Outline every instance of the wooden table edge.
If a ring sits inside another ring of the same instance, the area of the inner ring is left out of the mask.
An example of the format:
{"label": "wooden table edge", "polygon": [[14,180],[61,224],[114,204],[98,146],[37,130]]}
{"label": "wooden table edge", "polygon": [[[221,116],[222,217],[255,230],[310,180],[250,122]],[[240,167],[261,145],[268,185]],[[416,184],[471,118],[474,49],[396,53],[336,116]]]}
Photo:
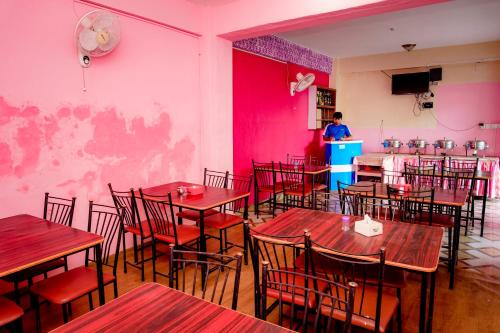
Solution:
{"label": "wooden table edge", "polygon": [[88,248],[95,246],[95,245],[103,243],[104,238],[100,237],[102,238],[98,240],[79,247],[77,248],[73,248],[69,250],[58,253],[58,254],[47,257],[42,260],[39,260],[22,266],[18,266],[14,269],[11,269],[7,271],[0,272],[0,278],[23,270],[55,259],[63,257],[63,256],[76,253]]}
{"label": "wooden table edge", "polygon": [[228,203],[245,198],[250,196],[250,192],[248,192],[244,194],[237,197],[234,197],[230,199],[222,201],[220,201],[215,204],[207,206],[195,206],[172,202],[172,205],[176,207],[186,208],[198,211],[203,211],[221,206]]}

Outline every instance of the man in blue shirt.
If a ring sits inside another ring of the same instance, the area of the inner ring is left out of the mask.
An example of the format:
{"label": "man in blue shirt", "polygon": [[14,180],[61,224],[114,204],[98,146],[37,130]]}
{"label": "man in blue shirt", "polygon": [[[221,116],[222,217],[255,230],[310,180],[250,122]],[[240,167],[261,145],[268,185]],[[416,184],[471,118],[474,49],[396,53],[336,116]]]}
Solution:
{"label": "man in blue shirt", "polygon": [[347,126],[342,124],[342,112],[335,112],[333,116],[333,122],[327,125],[324,132],[323,137],[325,141],[340,141],[351,140],[351,134]]}

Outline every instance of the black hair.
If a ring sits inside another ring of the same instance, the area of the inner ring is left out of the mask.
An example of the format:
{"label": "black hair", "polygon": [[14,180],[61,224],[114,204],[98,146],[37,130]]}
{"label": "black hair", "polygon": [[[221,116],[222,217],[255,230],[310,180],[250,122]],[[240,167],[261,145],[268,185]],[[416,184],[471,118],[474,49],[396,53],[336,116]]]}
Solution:
{"label": "black hair", "polygon": [[336,112],[333,114],[333,118],[336,119],[342,119],[342,113],[340,112]]}

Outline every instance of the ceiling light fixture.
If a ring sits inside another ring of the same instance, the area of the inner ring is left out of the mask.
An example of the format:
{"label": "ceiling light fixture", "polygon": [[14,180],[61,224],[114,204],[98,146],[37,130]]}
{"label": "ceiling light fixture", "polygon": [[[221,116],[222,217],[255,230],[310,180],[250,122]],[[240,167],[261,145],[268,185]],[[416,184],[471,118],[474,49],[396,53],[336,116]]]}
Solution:
{"label": "ceiling light fixture", "polygon": [[410,44],[405,44],[401,45],[403,49],[404,47],[404,49],[409,52],[413,50],[415,48],[416,44],[412,44],[408,43]]}

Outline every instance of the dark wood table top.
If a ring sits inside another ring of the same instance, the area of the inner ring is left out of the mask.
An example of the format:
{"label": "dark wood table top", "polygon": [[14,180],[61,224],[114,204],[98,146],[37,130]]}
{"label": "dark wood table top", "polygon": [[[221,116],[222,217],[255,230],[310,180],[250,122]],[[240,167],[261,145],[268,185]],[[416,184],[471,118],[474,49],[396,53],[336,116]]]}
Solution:
{"label": "dark wood table top", "polygon": [[292,332],[287,329],[233,310],[217,305],[156,283],[147,283],[90,312],[85,314],[54,330],[53,332],[180,332],[186,333],[195,332]]}
{"label": "dark wood table top", "polygon": [[[466,202],[468,195],[468,190],[452,190],[444,189],[437,187],[434,190],[434,203],[438,205],[453,206],[463,206]],[[387,186],[389,184],[378,183],[377,181],[375,190],[376,194],[376,197],[382,199],[388,199]],[[347,189],[356,191],[356,185],[361,185],[374,184],[371,182],[365,181],[361,181],[347,187]],[[367,191],[367,187],[363,187],[363,191]],[[393,187],[397,188],[398,184]],[[361,192],[360,195],[364,195]]]}
{"label": "dark wood table top", "polygon": [[340,214],[306,209],[294,208],[282,214],[271,220],[252,229],[267,236],[257,235],[264,238],[274,236],[299,236],[296,241],[300,241],[306,229],[310,232],[312,240],[321,245],[337,251],[357,255],[376,253],[382,247],[386,247],[386,264],[392,266],[420,272],[432,272],[436,270],[438,265],[443,233],[443,228],[422,225],[388,221],[383,221],[383,234],[371,237],[367,237],[354,232],[354,222],[363,218],[350,215],[350,231],[341,231],[342,223]]}
{"label": "dark wood table top", "polygon": [[[315,175],[326,172],[330,170],[330,167],[326,165],[317,165],[305,164],[304,167],[304,173],[310,175]],[[256,168],[263,170],[278,172],[280,172],[279,163],[274,163],[274,169],[273,171],[272,164],[270,163],[266,165],[260,165]],[[289,168],[290,171],[295,171],[291,168]]]}
{"label": "dark wood table top", "polygon": [[206,210],[220,206],[224,204],[248,197],[249,197],[250,193],[231,189],[226,189],[207,186],[202,194],[194,195],[186,194],[188,195],[182,195],[178,194],[177,189],[180,186],[202,185],[185,182],[175,182],[142,189],[144,194],[155,195],[166,195],[171,191],[173,205],[179,207],[192,209],[201,211],[202,210]]}
{"label": "dark wood table top", "polygon": [[23,214],[0,219],[0,233],[2,237],[0,244],[0,277],[2,277],[51,260],[86,249],[103,242],[103,237],[101,236],[47,221],[34,216]]}

